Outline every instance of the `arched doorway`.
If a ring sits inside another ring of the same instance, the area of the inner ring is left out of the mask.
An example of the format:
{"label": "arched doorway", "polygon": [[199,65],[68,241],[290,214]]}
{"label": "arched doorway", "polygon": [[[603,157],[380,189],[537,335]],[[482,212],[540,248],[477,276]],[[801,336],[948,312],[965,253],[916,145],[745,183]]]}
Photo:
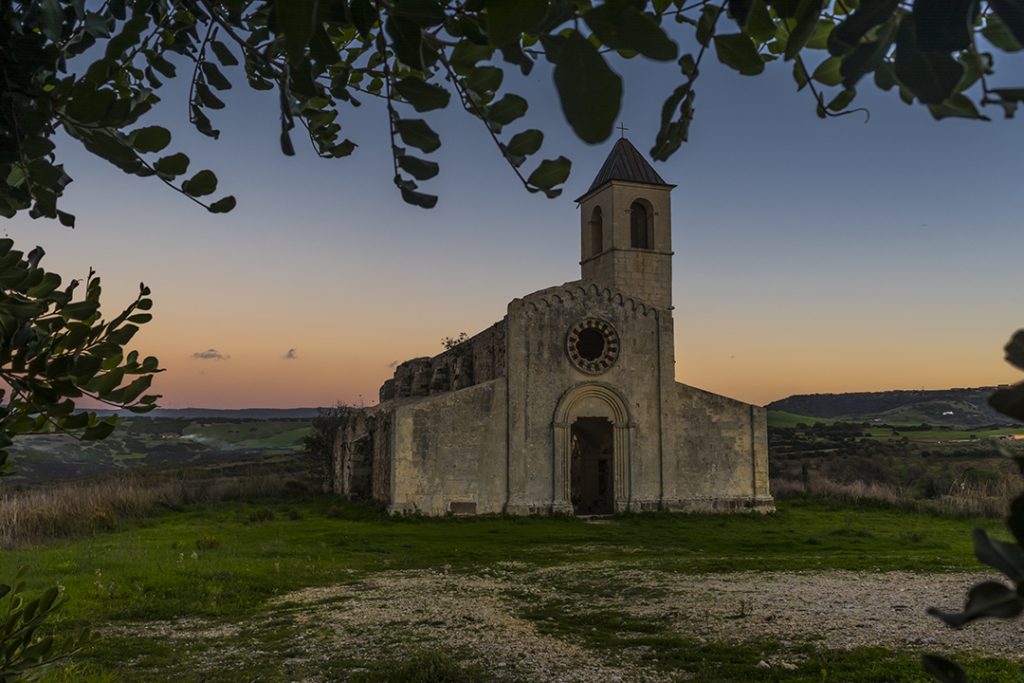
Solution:
{"label": "arched doorway", "polygon": [[579,515],[593,515],[610,514],[614,513],[613,478],[614,447],[613,426],[608,419],[601,417],[578,417],[571,426],[572,448],[570,470],[570,498],[574,514]]}
{"label": "arched doorway", "polygon": [[554,435],[552,510],[558,512],[583,515],[594,514],[607,514],[628,509],[631,489],[629,478],[631,433],[635,426],[630,419],[625,403],[614,388],[601,382],[586,382],[565,391],[558,404],[553,421]]}

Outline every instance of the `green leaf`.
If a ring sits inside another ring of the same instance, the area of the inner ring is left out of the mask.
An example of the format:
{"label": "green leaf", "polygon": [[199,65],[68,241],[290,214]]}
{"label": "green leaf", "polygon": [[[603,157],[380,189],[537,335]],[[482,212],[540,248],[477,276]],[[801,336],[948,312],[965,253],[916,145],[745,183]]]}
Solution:
{"label": "green leaf", "polygon": [[217,186],[217,179],[214,173],[209,170],[201,170],[182,184],[182,190],[190,196],[196,197],[208,195],[214,192]]}
{"label": "green leaf", "polygon": [[485,5],[486,10],[485,14],[487,34],[490,44],[497,47],[501,47],[514,41],[518,43],[520,35],[533,29],[544,20],[548,7],[548,0],[486,0]]}
{"label": "green leaf", "polygon": [[720,62],[745,75],[757,75],[764,71],[764,63],[751,39],[745,34],[714,35],[714,42],[717,56]]}
{"label": "green leaf", "polygon": [[439,171],[439,166],[437,163],[408,155],[398,155],[397,162],[400,168],[408,173],[417,180],[426,180],[435,177]]}
{"label": "green leaf", "polygon": [[810,38],[808,39],[805,47],[811,49],[822,50],[827,49],[828,39],[835,27],[831,20],[825,19],[819,19],[816,27]]}
{"label": "green leaf", "polygon": [[496,92],[500,87],[503,81],[503,70],[497,67],[491,66],[481,66],[471,70],[465,80],[465,86],[474,92],[481,95]]}
{"label": "green leaf", "polygon": [[[1024,370],[1024,330],[1018,330],[1004,347],[1005,359],[1012,366],[1020,370]],[[1024,89],[1018,88],[1006,88],[996,90],[1003,98],[1011,98],[1021,101]],[[1024,545],[1024,539],[1021,544]]]}
{"label": "green leaf", "polygon": [[899,0],[861,0],[858,9],[834,29],[829,36],[829,51],[835,56],[840,56],[851,50],[870,29],[889,20],[899,4]]}
{"label": "green leaf", "polygon": [[793,64],[792,75],[795,82],[796,82],[798,91],[802,90],[809,83],[809,76],[800,60],[796,60]]}
{"label": "green leaf", "polygon": [[412,21],[393,16],[388,18],[385,27],[387,33],[392,39],[391,44],[396,56],[402,63],[411,68],[420,71],[424,70],[424,64],[422,50],[422,34],[420,26]]}
{"label": "green leaf", "polygon": [[843,85],[847,88],[852,88],[864,75],[881,67],[884,63],[884,58],[889,52],[898,28],[897,20],[894,15],[877,33],[878,40],[870,42],[863,42],[857,45],[855,49],[843,56],[840,71],[843,78]]}
{"label": "green leaf", "polygon": [[928,613],[939,618],[952,627],[958,628],[970,622],[983,617],[1012,618],[1020,615],[1024,609],[1021,597],[1012,589],[995,581],[988,581],[975,585],[969,592],[967,601],[964,611],[960,613],[947,613],[933,608],[929,608]]}
{"label": "green leaf", "polygon": [[467,70],[473,68],[477,63],[490,59],[494,52],[494,48],[486,45],[478,45],[468,40],[463,40],[457,43],[450,56],[449,60],[456,71],[461,74],[465,74]]}
{"label": "green leaf", "polygon": [[367,38],[374,25],[378,20],[378,16],[370,0],[351,0],[349,6],[353,24],[356,28],[362,38]]}
{"label": "green leaf", "polygon": [[895,74],[900,83],[910,90],[923,104],[940,104],[950,96],[963,75],[963,66],[947,53],[921,51],[917,46],[914,26],[912,21],[903,21],[900,27],[895,55]]}
{"label": "green leaf", "polygon": [[811,76],[812,79],[825,85],[830,86],[834,86],[838,85],[842,82],[843,78],[840,71],[842,62],[838,57],[829,57],[820,63]]}
{"label": "green leaf", "polygon": [[54,43],[59,43],[62,37],[63,21],[63,14],[59,0],[40,0],[38,4],[40,20],[40,26],[44,35]]}
{"label": "green leaf", "polygon": [[450,99],[450,93],[444,88],[436,84],[428,83],[416,76],[408,76],[397,80],[394,84],[396,90],[418,113],[447,107]]}
{"label": "green leaf", "polygon": [[891,64],[884,62],[875,69],[874,76],[875,85],[886,92],[896,86],[896,82]]}
{"label": "green leaf", "polygon": [[854,98],[856,94],[856,90],[852,88],[848,89],[845,89],[839,93],[828,103],[826,108],[830,111],[837,112],[841,111],[847,107]]}
{"label": "green leaf", "polygon": [[176,74],[176,69],[174,65],[159,54],[154,54],[150,57],[149,62],[150,66],[163,75],[168,78],[173,78]]}
{"label": "green leaf", "polygon": [[402,199],[407,203],[427,209],[431,209],[435,207],[437,202],[437,196],[423,193],[412,190],[405,187],[400,187]]}
{"label": "green leaf", "polygon": [[184,153],[176,153],[161,158],[153,165],[158,173],[171,177],[184,174],[187,170],[190,160]]}
{"label": "green leaf", "polygon": [[488,119],[501,125],[506,125],[526,114],[528,107],[528,102],[520,96],[513,94],[506,94],[498,101],[486,109],[486,114]]}
{"label": "green leaf", "polygon": [[227,213],[234,209],[236,205],[236,200],[234,196],[228,195],[210,204],[209,209],[210,213]]}
{"label": "green leaf", "polygon": [[817,28],[819,15],[823,4],[823,0],[799,0],[794,17],[796,24],[790,31],[785,47],[784,56],[787,61],[793,59],[805,45]]}
{"label": "green leaf", "polygon": [[927,105],[930,113],[937,120],[954,117],[981,120],[990,120],[988,117],[981,114],[973,102],[967,97],[961,93],[955,93],[941,103]]}
{"label": "green leaf", "polygon": [[213,62],[205,61],[201,65],[201,70],[206,77],[210,85],[221,91],[230,89],[232,87],[230,82]]}
{"label": "green leaf", "polygon": [[982,563],[1000,571],[1015,583],[1024,582],[1024,548],[1018,545],[991,539],[984,529],[976,528],[972,534],[976,558]]}
{"label": "green leaf", "polygon": [[705,48],[709,46],[720,10],[720,8],[709,3],[703,7],[701,15],[696,28],[696,37],[699,43]]}
{"label": "green leaf", "polygon": [[133,146],[138,152],[149,153],[158,152],[166,147],[171,142],[171,133],[167,129],[160,126],[147,126],[136,130],[130,133],[129,138]]}
{"label": "green leaf", "polygon": [[576,30],[571,30],[558,54],[558,60],[554,70],[554,79],[566,119],[576,134],[585,142],[596,143],[607,139],[618,116],[621,103],[622,85],[621,78],[611,70],[598,50]]}
{"label": "green leaf", "polygon": [[914,0],[912,18],[918,38],[918,45],[921,50],[947,52],[967,49],[970,45],[974,22],[980,7],[978,0]]}
{"label": "green leaf", "polygon": [[234,66],[239,64],[239,61],[225,44],[214,39],[210,44],[219,62],[224,66]]}
{"label": "green leaf", "polygon": [[445,14],[438,0],[395,0],[392,12],[392,16],[410,21],[423,28],[428,28],[442,23],[445,19]]}
{"label": "green leaf", "polygon": [[103,421],[85,429],[80,438],[85,441],[100,440],[104,439],[112,433],[116,425]]}
{"label": "green leaf", "polygon": [[517,134],[511,138],[506,147],[509,153],[518,156],[528,156],[538,151],[542,144],[544,136],[540,130],[530,129]]}
{"label": "green leaf", "polygon": [[543,190],[550,190],[555,186],[564,183],[568,176],[571,169],[571,161],[564,156],[560,156],[556,159],[552,160],[543,160],[527,179],[529,184]]}
{"label": "green leaf", "polygon": [[277,21],[279,29],[284,37],[285,47],[288,58],[292,63],[298,63],[302,58],[313,34],[318,3],[317,0],[289,0],[285,2],[277,2],[273,6],[277,14]]}
{"label": "green leaf", "polygon": [[751,13],[747,25],[746,33],[751,36],[754,40],[762,43],[770,40],[775,37],[777,30],[776,24],[768,10],[764,0],[755,0],[752,6]]}
{"label": "green leaf", "polygon": [[195,81],[195,91],[196,97],[202,106],[212,109],[218,110],[225,108],[225,103],[218,97],[214,93],[202,80]]}
{"label": "green leaf", "polygon": [[397,119],[394,123],[396,131],[404,143],[428,153],[435,151],[440,147],[441,142],[439,137],[423,119]]}
{"label": "green leaf", "polygon": [[925,671],[936,679],[941,683],[968,683],[968,679],[966,673],[956,664],[944,658],[938,656],[927,654],[922,655],[922,665]]}
{"label": "green leaf", "polygon": [[60,311],[63,318],[67,320],[86,320],[93,316],[98,310],[98,303],[95,301],[88,300],[71,303],[65,306]]}
{"label": "green leaf", "polygon": [[986,25],[982,30],[982,34],[986,40],[996,47],[1006,52],[1017,52],[1024,49],[1024,45],[1015,38],[1006,25],[997,15],[989,15],[986,20]]}
{"label": "green leaf", "polygon": [[652,18],[631,4],[620,2],[605,2],[604,4],[589,10],[583,14],[584,20],[601,42],[608,47],[635,51],[654,60],[667,61],[677,59],[678,47]]}
{"label": "green leaf", "polygon": [[1014,37],[1018,43],[1024,44],[1024,0],[989,0],[989,4]]}
{"label": "green leaf", "polygon": [[[1007,388],[1000,389],[993,393],[989,399],[989,403],[994,409],[1019,421],[1024,421],[1024,383],[1020,383]],[[1022,525],[1022,534],[1021,539],[1024,539],[1024,525]]]}
{"label": "green leaf", "polygon": [[754,0],[728,0],[727,5],[729,13],[737,23],[740,29],[746,31],[748,23],[754,4]]}

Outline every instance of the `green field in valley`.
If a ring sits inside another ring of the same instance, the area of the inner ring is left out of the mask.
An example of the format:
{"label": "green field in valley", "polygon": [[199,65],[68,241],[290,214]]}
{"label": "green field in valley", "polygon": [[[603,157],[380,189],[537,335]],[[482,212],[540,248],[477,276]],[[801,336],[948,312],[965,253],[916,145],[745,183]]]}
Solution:
{"label": "green field in valley", "polygon": [[63,434],[47,434],[24,436],[9,450],[16,469],[6,484],[30,484],[127,472],[141,467],[148,470],[218,465],[236,462],[255,462],[264,459],[295,455],[303,451],[305,438],[311,432],[308,419],[245,419],[137,417],[119,420],[117,429],[105,440],[84,442]]}
{"label": "green field in valley", "polygon": [[[33,565],[32,588],[58,583],[70,598],[58,628],[67,631],[91,623],[104,637],[73,664],[49,674],[49,681],[524,681],[550,680],[528,657],[583,657],[602,676],[625,675],[624,680],[770,681],[923,681],[916,650],[882,645],[833,649],[826,638],[773,635],[766,621],[763,637],[742,641],[697,637],[676,624],[678,610],[702,609],[670,598],[675,586],[699,586],[705,580],[748,582],[796,571],[792,576],[869,577],[891,571],[926,577],[977,569],[971,550],[969,530],[980,524],[1002,534],[999,522],[921,516],[882,507],[847,507],[811,501],[783,501],[778,513],[766,516],[631,515],[593,522],[564,518],[494,518],[446,519],[396,518],[323,496],[302,499],[206,505],[167,511],[94,536],[5,551],[0,557],[0,576],[10,576],[21,563]],[[490,621],[503,629],[510,623],[539,645],[497,672],[475,642],[460,635]],[[1019,681],[1016,663],[962,653],[960,658],[992,681]],[[752,619],[740,601],[724,619]],[[379,617],[392,604],[402,607],[397,616]]]}

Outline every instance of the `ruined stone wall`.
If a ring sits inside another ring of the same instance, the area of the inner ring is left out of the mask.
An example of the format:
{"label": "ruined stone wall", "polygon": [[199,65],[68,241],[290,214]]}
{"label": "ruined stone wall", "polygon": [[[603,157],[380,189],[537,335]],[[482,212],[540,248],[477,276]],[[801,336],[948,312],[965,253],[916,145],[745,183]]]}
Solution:
{"label": "ruined stone wall", "polygon": [[392,499],[388,508],[393,512],[435,515],[500,513],[504,507],[507,489],[506,474],[506,383],[503,377],[458,390],[394,405],[393,412],[394,451],[391,461]]}
{"label": "ruined stone wall", "polygon": [[412,397],[433,395],[461,389],[506,376],[506,321],[503,319],[489,328],[436,356],[411,359],[398,365],[392,378],[384,382],[380,389],[380,402]]}
{"label": "ruined stone wall", "polygon": [[386,503],[390,498],[391,411],[375,408],[349,409],[342,417],[333,437],[326,469],[325,486],[328,491],[355,500],[372,500]]}
{"label": "ruined stone wall", "polygon": [[665,508],[693,511],[727,511],[750,510],[768,511],[774,508],[768,485],[767,412],[765,408],[748,404],[676,382],[674,400],[671,405],[666,427],[672,446],[665,455]]}

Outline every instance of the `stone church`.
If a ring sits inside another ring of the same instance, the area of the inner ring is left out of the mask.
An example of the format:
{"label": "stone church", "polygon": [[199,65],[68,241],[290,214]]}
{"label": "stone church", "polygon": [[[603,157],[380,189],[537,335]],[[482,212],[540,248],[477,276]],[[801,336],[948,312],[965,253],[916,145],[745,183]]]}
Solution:
{"label": "stone church", "polygon": [[488,513],[589,515],[652,510],[713,511],[773,510],[768,484],[766,409],[676,382],[672,304],[671,184],[667,184],[627,139],[619,139],[587,192],[580,198],[581,278],[512,300],[500,322],[437,355],[402,362],[380,389],[380,405],[346,410],[325,456],[325,488],[343,496],[382,502],[392,512],[432,515]]}

